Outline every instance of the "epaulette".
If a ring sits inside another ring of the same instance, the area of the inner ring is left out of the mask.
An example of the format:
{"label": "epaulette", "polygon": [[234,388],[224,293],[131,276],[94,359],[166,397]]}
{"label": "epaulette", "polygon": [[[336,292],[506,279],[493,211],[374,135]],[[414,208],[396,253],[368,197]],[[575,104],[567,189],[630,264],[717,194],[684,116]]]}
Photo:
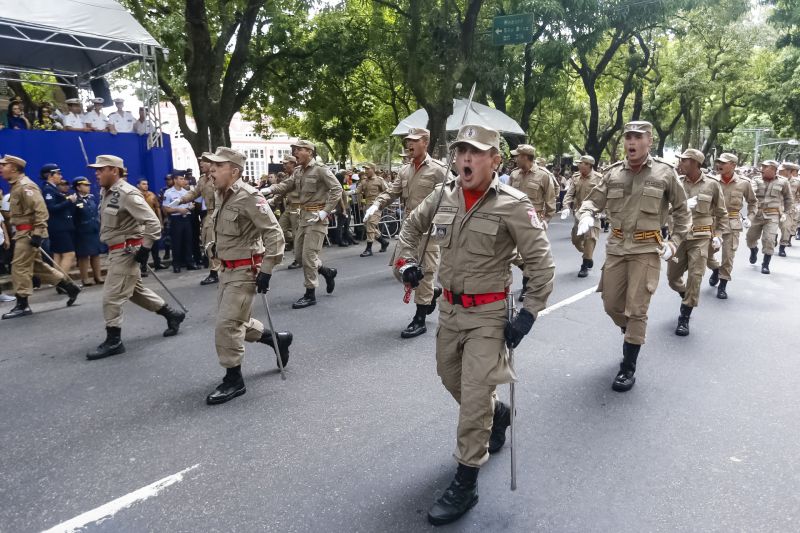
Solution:
{"label": "epaulette", "polygon": [[260,194],[259,190],[253,186],[246,182],[242,181],[239,186],[240,188],[246,192],[251,195],[256,194]]}
{"label": "epaulette", "polygon": [[653,156],[652,159],[657,162],[664,164],[674,169],[677,169],[676,165],[658,156]]}
{"label": "epaulette", "polygon": [[448,166],[444,163],[443,163],[437,159],[433,158],[431,158],[430,161],[435,164],[441,167],[446,169],[447,167]]}
{"label": "epaulette", "polygon": [[606,175],[617,168],[622,166],[624,162],[624,160],[620,160],[616,162],[605,168],[601,173],[601,175],[605,176]]}
{"label": "epaulette", "polygon": [[500,183],[498,189],[503,192],[509,195],[518,200],[524,200],[528,198],[527,194],[511,186],[506,184]]}

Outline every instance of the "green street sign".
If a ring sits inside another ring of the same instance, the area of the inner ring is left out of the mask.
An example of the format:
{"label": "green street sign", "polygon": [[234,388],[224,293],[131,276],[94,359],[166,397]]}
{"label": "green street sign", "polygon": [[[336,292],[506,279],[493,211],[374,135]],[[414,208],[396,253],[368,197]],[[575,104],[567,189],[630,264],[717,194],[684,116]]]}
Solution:
{"label": "green street sign", "polygon": [[507,16],[498,16],[493,18],[492,38],[493,44],[497,46],[527,43],[531,41],[534,33],[534,18],[533,14],[518,14]]}

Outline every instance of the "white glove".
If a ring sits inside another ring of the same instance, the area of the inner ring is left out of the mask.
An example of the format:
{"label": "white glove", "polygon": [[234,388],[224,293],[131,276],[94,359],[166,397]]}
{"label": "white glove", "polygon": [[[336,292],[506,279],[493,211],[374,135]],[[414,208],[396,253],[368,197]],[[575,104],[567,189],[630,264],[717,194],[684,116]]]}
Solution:
{"label": "white glove", "polygon": [[780,222],[785,222],[787,218],[787,216],[784,212],[784,214],[781,214],[780,218]]}
{"label": "white glove", "polygon": [[751,223],[749,219],[750,218],[744,218],[742,221],[742,226],[744,229],[748,229],[751,227]]}
{"label": "white glove", "polygon": [[318,216],[320,221],[324,221],[327,219],[328,215],[327,211],[321,210],[318,212]]}
{"label": "white glove", "polygon": [[260,191],[261,194],[267,196],[272,195],[272,191],[270,187],[264,187],[266,188],[262,188]]}
{"label": "white glove", "polygon": [[583,215],[579,221],[577,231],[577,235],[582,235],[588,232],[591,227],[593,226],[594,222],[594,217],[591,215]]}
{"label": "white glove", "polygon": [[694,209],[696,207],[697,203],[697,197],[695,196],[696,197],[692,197],[687,200],[687,205],[690,210]]}
{"label": "white glove", "polygon": [[182,203],[180,198],[176,198],[176,199],[169,203],[168,206],[171,207],[175,208],[176,207]]}
{"label": "white glove", "polygon": [[671,244],[667,242],[668,243],[664,243],[663,247],[659,249],[658,253],[664,261],[669,261],[674,253],[673,248]]}
{"label": "white glove", "polygon": [[716,250],[720,249],[722,244],[722,239],[719,237],[715,236],[712,240],[712,247]]}
{"label": "white glove", "polygon": [[571,210],[568,208],[564,208],[561,212],[561,217],[559,217],[563,220],[567,219],[571,213]]}
{"label": "white glove", "polygon": [[366,220],[370,218],[371,216],[377,212],[378,208],[377,206],[373,204],[365,211],[363,219]]}

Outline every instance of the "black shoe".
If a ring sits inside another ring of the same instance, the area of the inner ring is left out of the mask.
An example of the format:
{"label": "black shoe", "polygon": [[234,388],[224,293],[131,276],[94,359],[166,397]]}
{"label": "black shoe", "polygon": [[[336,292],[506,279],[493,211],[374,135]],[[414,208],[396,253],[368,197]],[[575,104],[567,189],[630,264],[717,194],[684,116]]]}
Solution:
{"label": "black shoe", "polygon": [[218,273],[215,271],[210,271],[208,276],[200,282],[200,286],[204,286],[218,283],[219,281]]}
{"label": "black shoe", "polygon": [[507,405],[497,400],[495,407],[492,428],[489,441],[488,453],[492,454],[497,453],[503,446],[506,440],[506,431],[511,423],[511,410]]}
{"label": "black shoe", "polygon": [[166,250],[163,258],[164,260],[168,260],[171,258],[171,254],[170,250]]}
{"label": "black shoe", "polygon": [[366,248],[360,255],[360,257],[368,257],[373,255],[372,248],[372,242],[368,242],[366,246]]}
{"label": "black shoe", "polygon": [[522,279],[522,286],[518,300],[521,302],[524,301],[525,296],[525,292],[527,288],[527,284],[530,278],[524,277]]}
{"label": "black shoe", "polygon": [[417,304],[417,311],[412,321],[401,333],[401,338],[412,338],[424,334],[427,330],[425,319],[427,312],[428,305]]}
{"label": "black shoe", "polygon": [[149,277],[148,271],[146,269],[142,268],[141,270],[140,268],[140,276],[143,278]]}
{"label": "black shoe", "polygon": [[767,255],[765,254],[763,258],[762,266],[761,270],[762,274],[770,274],[769,264],[770,264],[771,259],[772,255]]}
{"label": "black shoe", "polygon": [[294,269],[302,268],[302,265],[295,260],[295,261],[292,262],[288,267],[289,270]]}
{"label": "black shoe", "polygon": [[379,252],[382,253],[386,252],[390,244],[390,243],[389,239],[383,236],[381,236],[378,240],[381,245]]}
{"label": "black shoe", "polygon": [[712,270],[712,273],[709,279],[709,283],[711,287],[716,286],[719,281],[719,268],[717,268]]}
{"label": "black shoe", "polygon": [[759,248],[755,247],[754,248],[750,248],[750,253],[749,260],[750,264],[755,264],[757,260],[758,249]]}
{"label": "black shoe", "polygon": [[107,337],[95,350],[87,353],[86,356],[88,360],[95,360],[119,354],[125,353],[125,348],[121,340],[121,328],[117,327],[107,327],[106,329]]}
{"label": "black shoe", "polygon": [[426,314],[429,315],[433,313],[436,309],[437,301],[442,295],[442,288],[438,287],[434,287],[434,293],[433,298],[431,304],[427,306]]}
{"label": "black shoe", "polygon": [[588,276],[589,272],[588,273],[588,268],[585,261],[584,262],[581,266],[579,271],[577,275],[577,277],[582,278],[584,278]]}
{"label": "black shoe", "polygon": [[632,344],[624,341],[623,346],[623,360],[620,365],[620,369],[612,385],[612,389],[617,392],[625,392],[630,390],[634,385],[636,380],[634,376],[639,352],[641,345]]}
{"label": "black shoe", "polygon": [[326,291],[329,295],[334,291],[335,285],[335,278],[337,274],[337,270],[334,268],[330,268],[322,266],[317,271],[326,279]]}
{"label": "black shoe", "polygon": [[62,279],[56,286],[59,287],[65,292],[68,297],[67,302],[67,306],[72,306],[77,298],[81,291],[81,288],[70,280],[66,279]]}
{"label": "black shoe", "polygon": [[779,248],[779,256],[782,257],[786,257],[785,245],[780,245]]}
{"label": "black shoe", "polygon": [[224,403],[238,396],[245,394],[246,390],[243,378],[241,374],[241,366],[227,369],[226,375],[223,379],[222,383],[212,393],[207,396],[206,401],[207,405],[215,405]]}
{"label": "black shoe", "polygon": [[[293,340],[293,335],[289,332],[277,332],[276,334],[281,361],[284,368],[287,366],[289,359],[289,348]],[[265,330],[262,334],[260,342],[269,346],[274,347],[271,331]]]}
{"label": "black shoe", "polygon": [[201,268],[195,264],[191,264],[186,267],[186,270],[191,271],[199,270]]}
{"label": "black shoe", "polygon": [[28,297],[24,296],[16,295],[16,301],[15,305],[11,310],[6,313],[2,315],[2,319],[10,319],[25,316],[31,315],[32,311],[28,304]]}
{"label": "black shoe", "polygon": [[719,286],[717,290],[717,298],[720,299],[726,299],[728,298],[726,290],[727,280],[722,279],[724,280],[720,280]]}
{"label": "black shoe", "polygon": [[316,304],[315,291],[314,289],[306,289],[306,292],[303,297],[302,297],[291,305],[293,309],[300,309],[308,307]]}
{"label": "black shoe", "polygon": [[684,337],[690,334],[689,324],[691,313],[693,308],[689,306],[682,304],[680,308],[680,315],[678,319],[678,324],[674,334]]}
{"label": "black shoe", "polygon": [[179,273],[181,272],[181,268],[177,266],[173,266],[173,273]]}
{"label": "black shoe", "polygon": [[163,270],[168,268],[160,262],[159,262],[154,265],[153,270],[158,271]]}
{"label": "black shoe", "polygon": [[166,304],[156,312],[158,314],[165,317],[167,321],[167,328],[163,333],[163,337],[169,337],[177,335],[180,325],[185,318],[185,313],[172,309]]}
{"label": "black shoe", "polygon": [[444,525],[455,521],[477,504],[478,500],[477,479],[479,468],[459,464],[454,480],[441,496],[435,502],[428,513],[428,521],[434,525]]}
{"label": "black shoe", "polygon": [[61,295],[65,295],[66,294],[66,290],[61,287],[60,285],[56,285],[55,289],[56,289],[57,294]]}

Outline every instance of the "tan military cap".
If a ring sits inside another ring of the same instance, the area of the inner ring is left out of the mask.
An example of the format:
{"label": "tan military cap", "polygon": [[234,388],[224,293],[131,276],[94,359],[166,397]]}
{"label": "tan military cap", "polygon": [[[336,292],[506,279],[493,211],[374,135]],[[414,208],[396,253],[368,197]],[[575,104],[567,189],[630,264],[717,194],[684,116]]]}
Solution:
{"label": "tan military cap", "polygon": [[402,140],[418,140],[422,138],[430,138],[430,131],[425,128],[410,128],[407,134]]}
{"label": "tan military cap", "polygon": [[778,162],[774,160],[766,160],[762,162],[761,161],[761,166],[772,166],[776,168],[780,166]]}
{"label": "tan military cap", "polygon": [[87,165],[88,167],[95,168],[112,167],[116,167],[121,169],[125,169],[123,159],[116,156],[110,155],[98,155],[94,164]]}
{"label": "tan military cap", "polygon": [[76,98],[72,98],[65,100],[65,102],[68,105],[81,105],[80,99]]}
{"label": "tan military cap", "polygon": [[688,148],[678,157],[681,159],[692,159],[696,161],[702,165],[705,160],[704,154],[700,151],[692,148]]}
{"label": "tan military cap", "polygon": [[735,155],[731,153],[721,153],[716,159],[716,161],[719,161],[725,163],[731,163],[738,164],[738,157]]}
{"label": "tan military cap", "polygon": [[364,163],[363,166],[366,170],[368,168],[374,170],[376,169],[376,165],[373,163]]}
{"label": "tan military cap", "polygon": [[794,170],[800,170],[800,165],[797,164],[792,162],[786,161],[782,163],[782,165],[785,169]]}
{"label": "tan military cap", "polygon": [[27,162],[23,159],[13,155],[7,154],[0,160],[0,164],[11,163],[15,164],[21,168],[25,169]]}
{"label": "tan military cap", "polygon": [[500,144],[500,137],[499,132],[491,128],[478,125],[464,125],[459,130],[455,141],[449,146],[452,148],[463,143],[468,144],[484,151],[494,148],[499,150]]}
{"label": "tan military cap", "polygon": [[211,152],[202,152],[201,156],[197,159],[201,161],[205,160],[206,161],[210,161],[208,158],[208,157],[213,155],[213,153]]}
{"label": "tan military cap", "polygon": [[104,99],[101,97],[97,97],[92,100],[92,103],[97,104],[102,104],[104,103]]}
{"label": "tan military cap", "polygon": [[535,160],[536,164],[543,167],[546,167],[547,163],[546,159],[540,157]]}
{"label": "tan military cap", "polygon": [[229,162],[241,167],[245,167],[245,162],[247,158],[243,153],[228,147],[218,147],[215,153],[206,157],[207,160],[216,163],[220,163]]}
{"label": "tan military cap", "polygon": [[292,147],[306,148],[311,150],[315,150],[315,144],[307,140],[302,139],[289,145]]}
{"label": "tan military cap", "polygon": [[297,163],[297,158],[291,155],[285,155],[282,162],[285,163]]}
{"label": "tan military cap", "polygon": [[594,157],[590,155],[584,155],[579,158],[579,162],[583,163],[587,163],[591,165],[594,165],[596,161]]}
{"label": "tan military cap", "polygon": [[526,144],[521,144],[515,149],[510,152],[513,157],[520,154],[527,155],[532,156],[530,157],[535,157],[535,149],[533,146]]}
{"label": "tan military cap", "polygon": [[624,127],[624,133],[632,132],[643,133],[648,133],[652,134],[653,127],[651,123],[646,121],[634,121],[627,123]]}

